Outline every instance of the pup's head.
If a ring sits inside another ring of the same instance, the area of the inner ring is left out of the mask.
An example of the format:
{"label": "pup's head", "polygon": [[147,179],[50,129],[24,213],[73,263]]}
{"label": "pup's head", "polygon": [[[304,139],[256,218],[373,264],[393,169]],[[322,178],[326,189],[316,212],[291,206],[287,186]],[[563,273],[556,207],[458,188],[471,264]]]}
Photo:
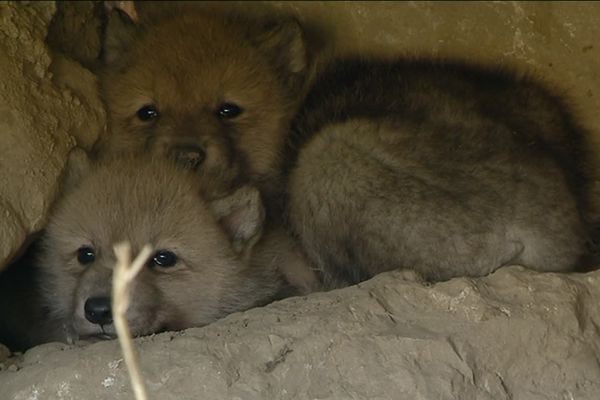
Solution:
{"label": "pup's head", "polygon": [[198,181],[164,160],[143,158],[111,161],[95,169],[61,199],[53,211],[43,238],[43,249],[39,261],[44,273],[42,284],[49,307],[72,328],[75,338],[105,334],[114,335],[111,311],[112,270],[115,263],[113,245],[124,240],[130,241],[135,255],[145,244],[150,244],[154,250],[146,268],[141,271],[133,288],[131,304],[127,315],[133,333],[137,335],[204,325],[232,311],[244,309],[268,300],[276,289],[276,279],[249,271],[244,257],[260,235],[264,212],[256,189],[246,187],[225,198],[208,203],[199,194]]}
{"label": "pup's head", "polygon": [[219,181],[230,183],[240,179],[262,180],[270,177],[277,168],[287,129],[301,96],[307,73],[307,56],[302,32],[298,24],[292,20],[256,26],[244,20],[218,15],[207,16],[194,9],[158,20],[135,21],[125,11],[114,9],[110,15],[105,37],[104,56],[106,67],[102,79],[102,88],[108,111],[111,134],[99,143],[99,153],[149,151],[167,155],[191,167],[201,174],[216,175]]}

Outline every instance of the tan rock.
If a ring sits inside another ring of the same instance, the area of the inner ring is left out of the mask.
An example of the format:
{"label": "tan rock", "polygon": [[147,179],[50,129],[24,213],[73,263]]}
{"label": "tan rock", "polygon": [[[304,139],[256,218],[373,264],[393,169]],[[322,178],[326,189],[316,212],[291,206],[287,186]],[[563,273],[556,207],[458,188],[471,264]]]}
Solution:
{"label": "tan rock", "polygon": [[[402,273],[385,273],[357,287],[286,300],[264,307],[233,315],[206,327],[136,339],[142,368],[152,398],[171,399],[460,399],[596,400],[600,389],[600,368],[598,364],[600,313],[600,271],[583,275],[542,274],[511,266],[483,279],[457,279],[430,287],[402,280]],[[108,341],[81,348],[47,344],[26,352],[18,373],[0,372],[0,387],[9,399],[29,399],[36,394],[47,400],[71,398],[129,399],[133,396],[117,341]]]}
{"label": "tan rock", "polygon": [[75,63],[56,58],[57,63],[44,42],[49,24],[55,12],[54,2],[28,3],[5,2],[0,4],[0,73],[2,79],[0,86],[0,213],[3,217],[0,226],[0,269],[18,253],[29,236],[43,227],[46,215],[56,195],[69,151],[78,144],[88,149],[104,127],[104,114],[97,93],[95,77],[88,71]]}

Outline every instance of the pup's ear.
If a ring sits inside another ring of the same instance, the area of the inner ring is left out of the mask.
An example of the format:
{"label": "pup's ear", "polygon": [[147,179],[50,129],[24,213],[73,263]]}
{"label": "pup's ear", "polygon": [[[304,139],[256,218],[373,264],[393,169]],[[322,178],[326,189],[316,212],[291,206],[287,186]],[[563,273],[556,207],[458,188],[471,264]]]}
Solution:
{"label": "pup's ear", "polygon": [[270,23],[262,27],[252,36],[252,40],[255,46],[269,58],[283,77],[292,80],[287,84],[292,84],[300,78],[304,76],[308,67],[308,55],[307,46],[302,28],[297,20],[292,18],[288,18],[282,21]]}
{"label": "pup's ear", "polygon": [[133,1],[105,1],[105,6],[108,11],[108,19],[104,34],[103,53],[104,62],[108,65],[112,64],[122,56],[128,49],[135,39],[135,34],[137,29],[138,15]]}
{"label": "pup's ear", "polygon": [[211,201],[211,209],[218,219],[221,225],[230,238],[234,249],[237,253],[241,254],[244,259],[248,260],[252,248],[259,239],[261,235],[265,217],[265,212],[259,191],[255,188],[250,186],[244,186],[228,196]]}

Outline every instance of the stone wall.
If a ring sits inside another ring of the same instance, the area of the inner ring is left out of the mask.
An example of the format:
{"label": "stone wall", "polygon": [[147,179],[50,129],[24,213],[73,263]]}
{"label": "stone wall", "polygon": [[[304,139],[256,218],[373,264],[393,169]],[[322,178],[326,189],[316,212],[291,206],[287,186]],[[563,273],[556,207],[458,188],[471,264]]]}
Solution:
{"label": "stone wall", "polygon": [[72,60],[51,52],[44,41],[56,9],[54,2],[40,2],[25,4],[0,2],[0,131],[0,255],[0,270],[22,250],[23,245],[32,234],[43,228],[47,213],[57,194],[69,152],[76,147],[89,149],[104,128],[104,112],[97,93],[96,78],[91,72]]}
{"label": "stone wall", "polygon": [[[430,287],[404,281],[398,272],[382,274],[361,285],[327,293],[317,293],[305,298],[292,298],[243,313],[237,313],[206,327],[136,339],[150,398],[165,400],[200,399],[289,399],[302,400],[325,399],[528,400],[596,400],[600,391],[600,308],[600,271],[584,275],[541,274],[511,266],[482,279],[457,279]],[[14,400],[133,399],[126,369],[117,341],[106,341],[80,348],[56,344],[42,345],[31,350],[10,369],[0,373],[1,397]]]}

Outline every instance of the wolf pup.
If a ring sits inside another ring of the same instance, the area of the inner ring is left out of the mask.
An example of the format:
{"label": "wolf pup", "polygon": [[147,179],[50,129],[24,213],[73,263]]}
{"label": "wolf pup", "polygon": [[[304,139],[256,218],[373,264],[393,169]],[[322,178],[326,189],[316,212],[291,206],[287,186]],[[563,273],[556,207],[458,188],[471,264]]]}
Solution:
{"label": "wolf pup", "polygon": [[[265,304],[294,290],[286,280],[285,273],[279,270],[278,263],[284,263],[290,272],[288,277],[300,287],[312,279],[310,270],[303,270],[302,257],[293,245],[282,243],[283,236],[271,235],[265,253],[261,253],[260,236],[264,215],[258,191],[247,186],[226,197],[209,203],[204,200],[196,178],[184,173],[165,159],[127,158],[108,161],[95,168],[61,199],[54,209],[42,239],[39,260],[41,271],[40,284],[54,318],[66,322],[69,336],[75,339],[101,335],[114,336],[110,302],[112,271],[115,261],[113,244],[127,239],[137,253],[146,242],[153,247],[154,253],[137,279],[132,295],[133,300],[127,315],[133,334],[138,335],[205,325],[230,313]],[[260,254],[252,261],[252,253]]]}
{"label": "wolf pup", "polygon": [[287,156],[289,223],[313,262],[323,271],[325,279],[332,282],[353,283],[392,268],[413,268],[428,279],[443,280],[456,276],[477,276],[487,274],[504,265],[519,264],[541,271],[568,271],[573,269],[588,252],[586,245],[592,232],[587,213],[591,209],[584,134],[560,100],[535,82],[506,72],[488,70],[456,63],[421,60],[369,61],[355,59],[338,61],[322,72],[293,123]]}
{"label": "wolf pup", "polygon": [[249,179],[262,186],[274,184],[273,177],[277,174],[289,122],[296,111],[307,76],[307,55],[300,27],[294,23],[274,23],[257,24],[225,15],[206,15],[193,7],[173,18],[165,17],[157,21],[151,17],[135,22],[119,9],[113,10],[107,24],[103,55],[105,66],[101,74],[102,93],[108,110],[110,133],[98,142],[96,150],[99,155],[138,152],[148,152],[166,155],[195,170],[201,175],[214,177],[213,182],[221,182],[223,191]]}
{"label": "wolf pup", "polygon": [[228,183],[240,177],[259,182],[272,207],[280,203],[289,228],[329,287],[357,283],[387,269],[411,268],[432,280],[485,275],[504,265],[519,264],[541,271],[571,271],[587,253],[586,243],[591,237],[588,160],[584,134],[561,99],[533,80],[508,72],[450,62],[400,59],[387,61],[350,59],[333,61],[314,78],[302,30],[291,21],[259,34],[246,34],[252,28],[191,12],[170,17],[154,24],[125,22],[127,16],[119,13],[120,34],[108,29],[106,55],[109,67],[102,81],[114,135],[106,139],[107,147],[181,153],[181,143],[201,150],[205,174],[216,165]]}

